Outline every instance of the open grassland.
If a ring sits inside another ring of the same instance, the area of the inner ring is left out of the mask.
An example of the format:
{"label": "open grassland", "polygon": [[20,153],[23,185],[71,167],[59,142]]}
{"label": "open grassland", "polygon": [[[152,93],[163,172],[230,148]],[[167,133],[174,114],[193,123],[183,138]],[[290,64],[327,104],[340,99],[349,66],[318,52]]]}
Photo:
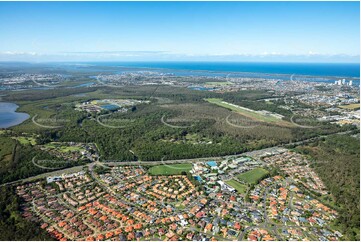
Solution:
{"label": "open grassland", "polygon": [[242,193],[240,194],[245,194],[247,191],[247,186],[236,181],[232,179],[233,180],[226,181],[226,185],[227,184],[237,190],[237,192]]}
{"label": "open grassland", "polygon": [[256,184],[263,178],[269,174],[270,173],[266,170],[262,168],[255,168],[255,169],[248,171],[237,176],[237,178],[249,184]]}
{"label": "open grassland", "polygon": [[76,146],[64,145],[60,143],[54,142],[52,142],[45,145],[43,145],[47,148],[55,149],[56,150],[63,153],[72,152],[80,152],[84,149],[83,148]]}
{"label": "open grassland", "polygon": [[11,137],[16,140],[21,144],[24,145],[36,145],[36,139],[32,137],[28,137],[21,136],[17,137]]}
{"label": "open grassland", "polygon": [[189,172],[192,168],[192,164],[172,164],[168,165],[162,165],[151,167],[148,172],[149,172],[150,175],[178,175],[182,173],[183,172]]}
{"label": "open grassland", "polygon": [[292,124],[286,121],[277,118],[272,116],[266,115],[261,114],[247,108],[242,107],[240,106],[225,102],[221,99],[217,98],[209,98],[205,100],[211,103],[231,110],[251,119],[259,121],[278,125],[283,126],[289,127],[293,126]]}
{"label": "open grassland", "polygon": [[346,109],[355,110],[360,109],[360,105],[359,103],[357,104],[352,104],[339,106],[339,108]]}

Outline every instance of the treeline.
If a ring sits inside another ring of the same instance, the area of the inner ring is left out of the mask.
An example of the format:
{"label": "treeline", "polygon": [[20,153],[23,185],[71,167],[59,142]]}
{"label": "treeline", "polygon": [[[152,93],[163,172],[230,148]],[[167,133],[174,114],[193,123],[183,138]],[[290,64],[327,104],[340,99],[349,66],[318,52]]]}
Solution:
{"label": "treeline", "polygon": [[322,135],[326,135],[333,134],[341,132],[351,131],[358,130],[356,129],[358,128],[353,125],[348,125],[340,126],[335,124],[325,123],[321,123],[321,122],[316,124],[320,125],[313,128],[303,128],[299,127],[295,128],[292,129],[292,135],[293,137],[292,142],[294,142],[303,140],[315,137],[318,137]]}
{"label": "treeline", "polygon": [[233,92],[227,92],[223,94],[221,98],[223,98],[223,99],[236,104],[242,101],[246,100],[250,101],[254,101],[262,99],[270,98],[274,98],[273,93],[262,90],[239,90],[241,91]]}
{"label": "treeline", "polygon": [[21,216],[21,202],[19,197],[15,194],[12,186],[2,186],[0,189],[0,240],[3,241],[44,241],[53,240],[47,233],[47,232],[41,229],[39,225],[33,222],[27,220]]}
{"label": "treeline", "polygon": [[253,101],[243,100],[235,101],[230,98],[231,99],[223,99],[226,101],[245,107],[249,108],[253,110],[259,111],[260,110],[264,110],[272,112],[283,115],[284,116],[290,116],[292,115],[292,111],[282,108],[279,107],[279,105],[284,105],[286,104],[282,101],[271,101],[274,103],[268,103],[264,101]]}
{"label": "treeline", "polygon": [[32,101],[48,99],[67,96],[76,94],[92,92],[96,91],[98,88],[94,87],[90,87],[84,88],[81,87],[77,88],[57,88],[45,90],[35,90],[33,89],[27,90],[20,92],[6,92],[6,96],[3,97],[3,100],[10,101]]}
{"label": "treeline", "polygon": [[333,196],[339,212],[339,218],[336,223],[337,226],[341,228],[342,232],[346,235],[346,240],[360,240],[360,161],[360,143],[359,139],[348,135],[333,135],[312,144],[312,145],[296,148],[304,154],[308,155],[315,160],[314,167],[317,172]]}

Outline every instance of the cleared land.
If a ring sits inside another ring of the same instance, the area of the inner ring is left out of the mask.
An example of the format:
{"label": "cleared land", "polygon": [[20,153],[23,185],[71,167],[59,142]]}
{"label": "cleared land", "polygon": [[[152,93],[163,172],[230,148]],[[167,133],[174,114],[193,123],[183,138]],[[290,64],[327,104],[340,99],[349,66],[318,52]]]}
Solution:
{"label": "cleared land", "polygon": [[268,171],[262,168],[255,168],[255,169],[248,171],[237,176],[237,178],[247,183],[252,184],[256,184],[269,173]]}
{"label": "cleared land", "polygon": [[148,172],[149,172],[150,175],[178,175],[182,173],[183,172],[189,172],[192,168],[192,164],[172,164],[168,165],[162,165],[151,167]]}
{"label": "cleared land", "polygon": [[360,109],[360,104],[350,104],[348,105],[343,105],[338,107],[344,109],[349,109],[353,110]]}
{"label": "cleared land", "polygon": [[12,138],[17,140],[17,142],[18,140],[20,144],[25,145],[31,144],[32,145],[36,145],[36,141],[35,138],[31,137],[12,137]]}
{"label": "cleared land", "polygon": [[230,82],[206,82],[207,85],[214,86],[221,86],[233,84]]}
{"label": "cleared land", "polygon": [[247,186],[236,181],[232,179],[233,180],[231,180],[224,182],[238,191],[236,192],[242,193],[240,194],[245,194],[247,191]]}
{"label": "cleared land", "polygon": [[60,152],[64,152],[64,153],[76,151],[80,152],[85,149],[81,148],[83,147],[73,146],[67,145],[55,142],[50,142],[52,143],[46,144],[43,146],[47,148],[55,149]]}
{"label": "cleared land", "polygon": [[278,118],[274,117],[270,115],[264,115],[256,112],[256,111],[237,105],[225,102],[221,99],[215,98],[209,98],[205,100],[213,104],[229,109],[238,113],[244,116],[258,121],[270,123],[279,125],[284,126],[293,126],[291,123]]}

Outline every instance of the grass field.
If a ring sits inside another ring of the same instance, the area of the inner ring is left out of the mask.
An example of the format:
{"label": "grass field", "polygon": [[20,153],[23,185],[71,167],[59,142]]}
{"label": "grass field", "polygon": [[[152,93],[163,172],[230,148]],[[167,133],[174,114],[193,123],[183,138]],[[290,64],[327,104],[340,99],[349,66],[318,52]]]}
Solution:
{"label": "grass field", "polygon": [[206,85],[213,86],[220,86],[229,85],[233,83],[226,81],[228,82],[206,82]]}
{"label": "grass field", "polygon": [[178,175],[182,173],[183,171],[185,172],[189,172],[192,168],[192,164],[172,164],[168,165],[162,165],[151,167],[148,172],[152,175]]}
{"label": "grass field", "polygon": [[21,136],[19,137],[12,137],[12,138],[17,140],[20,144],[25,145],[31,144],[32,145],[36,145],[36,141],[35,138],[31,137],[25,137]]}
{"label": "grass field", "polygon": [[209,102],[231,110],[236,112],[244,116],[258,121],[263,122],[271,123],[283,126],[293,126],[292,124],[286,121],[279,119],[275,117],[261,114],[247,108],[245,108],[241,106],[225,102],[221,99],[215,98],[207,98],[209,99],[204,99]]}
{"label": "grass field", "polygon": [[236,192],[242,193],[240,194],[245,194],[247,191],[247,186],[236,181],[232,179],[233,180],[231,180],[224,182],[238,191]]}
{"label": "grass field", "polygon": [[255,168],[255,169],[248,171],[237,176],[237,178],[247,183],[252,184],[256,184],[269,173],[268,171],[262,168]]}
{"label": "grass field", "polygon": [[357,104],[352,104],[339,106],[339,108],[345,109],[349,109],[353,110],[360,109],[360,104],[359,103]]}
{"label": "grass field", "polygon": [[55,142],[50,142],[52,143],[46,144],[44,146],[49,148],[56,149],[57,151],[65,153],[70,152],[76,151],[80,152],[84,150],[83,148],[76,146],[71,146],[63,145],[59,143]]}

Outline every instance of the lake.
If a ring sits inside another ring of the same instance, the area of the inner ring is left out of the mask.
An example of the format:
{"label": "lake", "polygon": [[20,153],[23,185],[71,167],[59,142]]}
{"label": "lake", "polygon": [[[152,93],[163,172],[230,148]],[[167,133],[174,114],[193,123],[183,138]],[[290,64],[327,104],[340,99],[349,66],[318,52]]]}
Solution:
{"label": "lake", "polygon": [[16,111],[19,106],[14,103],[0,102],[0,128],[8,128],[17,125],[21,123],[30,117],[27,113],[20,113],[16,112]]}

